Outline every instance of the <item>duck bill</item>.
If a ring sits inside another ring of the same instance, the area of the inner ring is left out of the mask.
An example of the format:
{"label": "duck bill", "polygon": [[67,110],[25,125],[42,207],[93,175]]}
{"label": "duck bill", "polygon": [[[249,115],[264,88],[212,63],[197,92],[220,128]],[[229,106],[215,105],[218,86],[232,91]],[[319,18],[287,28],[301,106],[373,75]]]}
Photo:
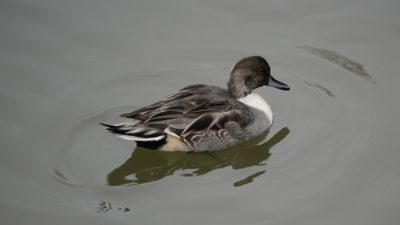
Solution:
{"label": "duck bill", "polygon": [[265,85],[269,86],[283,90],[290,90],[290,87],[284,83],[279,81],[272,77],[272,75],[270,75],[268,80]]}

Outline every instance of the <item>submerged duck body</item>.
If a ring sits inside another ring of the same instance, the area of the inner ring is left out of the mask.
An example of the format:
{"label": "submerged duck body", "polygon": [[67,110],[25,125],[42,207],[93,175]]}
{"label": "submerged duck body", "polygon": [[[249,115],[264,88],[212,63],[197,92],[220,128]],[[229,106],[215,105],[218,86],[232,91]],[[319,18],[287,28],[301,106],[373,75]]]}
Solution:
{"label": "submerged duck body", "polygon": [[168,96],[160,101],[129,113],[120,115],[132,120],[128,122],[114,125],[104,124],[110,132],[121,138],[136,142],[138,146],[165,151],[205,151],[225,148],[256,137],[268,129],[272,124],[273,118],[271,109],[267,102],[259,95],[252,92],[255,88],[266,85],[285,90],[290,90],[287,85],[274,79],[270,74],[270,68],[266,60],[258,55],[244,58],[237,63],[231,72],[227,89],[203,84],[190,85]]}

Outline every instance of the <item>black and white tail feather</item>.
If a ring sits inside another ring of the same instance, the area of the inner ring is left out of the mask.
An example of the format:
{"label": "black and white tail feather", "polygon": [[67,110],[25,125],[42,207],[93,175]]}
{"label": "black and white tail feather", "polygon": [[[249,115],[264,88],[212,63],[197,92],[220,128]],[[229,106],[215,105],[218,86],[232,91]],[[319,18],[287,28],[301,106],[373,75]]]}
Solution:
{"label": "black and white tail feather", "polygon": [[132,121],[113,125],[101,123],[100,124],[106,127],[109,132],[120,138],[131,141],[140,142],[158,142],[166,140],[167,134],[163,131],[153,127],[147,126],[143,124],[138,121]]}

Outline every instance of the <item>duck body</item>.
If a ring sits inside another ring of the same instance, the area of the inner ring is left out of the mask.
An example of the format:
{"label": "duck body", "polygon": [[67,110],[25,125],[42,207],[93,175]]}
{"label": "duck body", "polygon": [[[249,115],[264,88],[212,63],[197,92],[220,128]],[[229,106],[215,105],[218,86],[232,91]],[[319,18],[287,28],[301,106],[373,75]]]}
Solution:
{"label": "duck body", "polygon": [[[118,137],[135,142],[142,147],[165,151],[207,151],[225,148],[256,137],[268,129],[272,124],[273,119],[271,107],[259,94],[251,92],[254,88],[270,83],[269,66],[263,57],[256,56],[245,58],[238,62],[232,72],[228,84],[228,89],[202,84],[190,85],[168,96],[162,100],[129,113],[120,115],[130,119],[129,122],[114,125],[104,124],[110,132]],[[280,85],[280,89],[289,88],[280,82],[274,85]],[[243,70],[240,65],[244,63]],[[255,66],[256,71],[251,66]]]}

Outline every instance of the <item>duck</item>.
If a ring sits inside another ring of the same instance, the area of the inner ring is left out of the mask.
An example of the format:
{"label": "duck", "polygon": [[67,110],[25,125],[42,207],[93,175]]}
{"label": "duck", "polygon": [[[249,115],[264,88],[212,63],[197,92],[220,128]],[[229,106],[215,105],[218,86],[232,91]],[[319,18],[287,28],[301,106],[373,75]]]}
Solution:
{"label": "duck", "polygon": [[271,74],[271,70],[267,61],[262,56],[251,56],[240,59],[234,66],[230,73],[226,89],[221,87],[203,84],[197,84],[191,85],[169,95],[160,101],[119,116],[129,119],[127,122],[116,124],[99,123],[106,127],[107,131],[120,138],[131,141],[136,142],[137,147],[163,151],[177,151],[192,152],[209,151],[227,148],[257,137],[267,131],[273,123],[273,115],[270,105],[258,94],[254,90],[262,86],[268,86],[283,90],[291,90],[288,85],[275,79]]}

